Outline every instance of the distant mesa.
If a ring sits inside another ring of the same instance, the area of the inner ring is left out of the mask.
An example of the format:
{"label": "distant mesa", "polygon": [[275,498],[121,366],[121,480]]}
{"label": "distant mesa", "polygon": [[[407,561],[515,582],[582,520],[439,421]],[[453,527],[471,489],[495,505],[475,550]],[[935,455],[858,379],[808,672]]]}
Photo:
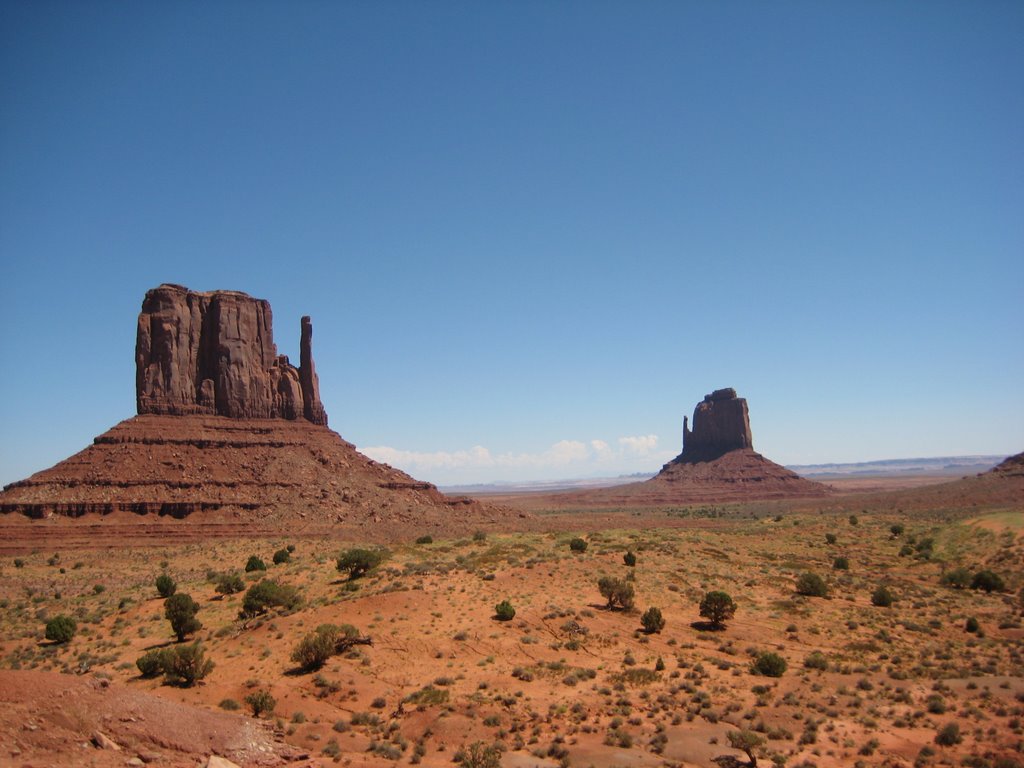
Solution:
{"label": "distant mesa", "polygon": [[434,486],[366,457],[328,428],[312,354],[312,325],[308,316],[301,319],[299,367],[275,348],[270,303],[236,291],[194,292],[180,285],[164,284],[146,293],[138,319],[135,356],[137,415],[114,426],[75,455],[0,492],[0,512],[59,519],[122,514],[122,522],[145,516],[188,518],[212,531],[251,532],[255,528],[299,530],[311,526],[348,526],[390,537],[401,537],[404,525],[413,533],[439,533],[496,520],[496,509],[470,500],[445,496]]}
{"label": "distant mesa", "polygon": [[217,415],[233,418],[281,418],[291,420],[303,418],[314,424],[327,426],[327,415],[319,398],[319,384],[312,357],[312,323],[308,316],[301,319],[300,367],[291,366],[288,356],[278,355],[273,336],[272,315],[269,302],[233,291],[194,292],[180,285],[164,284],[147,292],[139,315],[136,346],[136,390],[138,414],[183,415]]}

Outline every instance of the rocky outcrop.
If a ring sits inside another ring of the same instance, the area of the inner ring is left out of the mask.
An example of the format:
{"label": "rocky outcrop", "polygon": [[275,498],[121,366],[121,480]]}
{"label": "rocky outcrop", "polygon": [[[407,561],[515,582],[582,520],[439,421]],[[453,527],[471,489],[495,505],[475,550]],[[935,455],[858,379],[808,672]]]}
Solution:
{"label": "rocky outcrop", "polygon": [[683,453],[675,460],[690,463],[713,460],[733,450],[753,448],[747,400],[738,397],[734,388],[718,389],[706,396],[696,407],[693,416],[693,428],[691,432],[685,415],[683,429]]}
{"label": "rocky outcrop", "polygon": [[319,387],[312,356],[312,326],[309,316],[301,319],[300,368],[293,367],[286,355],[278,355],[273,336],[272,315],[269,303],[235,291],[194,292],[179,285],[164,284],[146,293],[138,320],[136,350],[137,413],[141,414],[186,415],[219,415],[234,418],[263,418],[304,419],[319,425],[327,425],[327,416],[319,397]]}

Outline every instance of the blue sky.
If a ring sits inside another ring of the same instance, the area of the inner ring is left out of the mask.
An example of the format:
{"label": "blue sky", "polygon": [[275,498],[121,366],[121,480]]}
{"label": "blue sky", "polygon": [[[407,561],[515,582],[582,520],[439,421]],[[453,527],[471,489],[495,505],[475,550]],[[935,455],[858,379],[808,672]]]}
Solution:
{"label": "blue sky", "polygon": [[278,350],[297,358],[299,316],[314,316],[316,360],[331,427],[371,454],[439,484],[651,471],[680,450],[681,417],[712,389],[733,385],[749,401],[755,448],[776,461],[798,463],[1021,451],[1024,441],[1024,5],[1018,2],[522,2],[140,2],[7,2],[0,4],[0,345],[0,484],[20,479],[71,454],[134,411],[134,325],[144,292],[163,282],[241,290],[272,302]]}

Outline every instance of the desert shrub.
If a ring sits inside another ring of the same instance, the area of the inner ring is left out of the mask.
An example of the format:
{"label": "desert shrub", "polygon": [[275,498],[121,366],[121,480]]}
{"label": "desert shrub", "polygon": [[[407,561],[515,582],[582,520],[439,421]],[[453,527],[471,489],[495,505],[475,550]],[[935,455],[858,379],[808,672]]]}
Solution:
{"label": "desert shrub", "polygon": [[959,725],[954,722],[950,722],[937,732],[934,741],[941,746],[954,746],[962,741]]}
{"label": "desert shrub", "polygon": [[473,535],[472,538],[474,542],[482,542],[486,541],[487,537],[487,533],[481,530],[476,530]]}
{"label": "desert shrub", "polygon": [[240,617],[249,618],[265,613],[270,607],[280,607],[291,610],[301,604],[301,598],[296,588],[290,585],[282,584],[270,579],[264,579],[249,588],[244,596]]}
{"label": "desert shrub", "polygon": [[358,548],[354,548],[341,553],[336,564],[337,570],[343,573],[347,573],[350,580],[354,580],[364,575],[377,566],[383,561],[383,555],[380,551]]}
{"label": "desert shrub", "polygon": [[732,618],[736,610],[736,606],[730,595],[722,591],[709,591],[702,600],[699,607],[699,614],[710,621],[716,627],[722,626],[725,620]]}
{"label": "desert shrub", "polygon": [[323,624],[317,627],[312,633],[308,633],[299,643],[293,651],[290,658],[295,662],[305,671],[312,671],[320,668],[333,655],[337,652],[339,641],[346,637],[354,637],[359,634],[355,627],[348,625]]}
{"label": "desert shrub", "polygon": [[291,558],[291,552],[286,548],[282,548],[274,552],[272,560],[275,565],[288,563]]}
{"label": "desert shrub", "polygon": [[644,612],[641,618],[641,622],[645,632],[649,634],[659,632],[665,627],[665,621],[660,610],[656,607],[651,607]]}
{"label": "desert shrub", "polygon": [[755,754],[766,742],[764,738],[755,732],[747,729],[737,731],[728,731],[726,735],[730,747],[742,751],[747,755],[751,766],[756,765],[757,761]]}
{"label": "desert shrub", "polygon": [[516,611],[512,604],[506,599],[499,603],[495,607],[495,617],[502,621],[508,621],[515,617]]}
{"label": "desert shrub", "polygon": [[231,595],[245,590],[245,584],[241,576],[236,572],[220,574],[216,578],[215,591],[220,594],[225,595]]}
{"label": "desert shrub", "polygon": [[850,525],[855,526],[857,525],[859,521],[857,516],[853,514],[851,514],[848,519],[850,524]]}
{"label": "desert shrub", "polygon": [[624,564],[628,567],[635,567],[637,560],[636,554],[630,550],[624,554],[623,559]]}
{"label": "desert shrub", "polygon": [[218,706],[226,711],[236,711],[240,709],[240,705],[237,700],[230,698],[225,698],[220,702]]}
{"label": "desert shrub", "polygon": [[814,651],[807,656],[804,661],[804,667],[810,669],[827,670],[828,666],[828,660],[824,653],[820,651]]}
{"label": "desert shrub", "polygon": [[61,644],[68,642],[75,636],[77,625],[74,619],[66,615],[61,614],[50,619],[45,626],[45,638],[56,643]]}
{"label": "desert shrub", "polygon": [[572,552],[578,553],[582,553],[586,551],[588,547],[588,543],[585,539],[578,537],[574,537],[569,543],[569,547]]}
{"label": "desert shrub", "polygon": [[247,573],[257,571],[266,571],[267,567],[263,560],[258,555],[251,555],[248,560],[245,566],[245,570]]}
{"label": "desert shrub", "polygon": [[15,558],[13,562],[16,569],[17,568],[24,568],[26,563],[24,559],[20,558]]}
{"label": "desert shrub", "polygon": [[971,588],[977,590],[979,589],[989,593],[994,591],[1001,592],[1005,590],[1005,584],[1002,578],[994,572],[988,569],[977,572],[971,581]]}
{"label": "desert shrub", "polygon": [[167,598],[164,603],[165,615],[177,637],[179,642],[184,641],[187,635],[198,631],[203,625],[195,618],[200,606],[194,601],[190,595],[183,593],[177,593]]}
{"label": "desert shrub", "polygon": [[635,594],[633,586],[626,581],[612,577],[604,576],[599,579],[598,586],[601,594],[607,601],[608,608],[613,609],[617,607],[627,611],[633,607]]}
{"label": "desert shrub", "polygon": [[258,718],[262,713],[272,713],[276,704],[276,699],[271,695],[269,691],[261,689],[245,696],[245,702],[253,712],[253,716]]}
{"label": "desert shrub", "polygon": [[836,544],[837,540],[837,536],[832,533],[827,533],[825,537],[827,545],[832,545]]}
{"label": "desert shrub", "polygon": [[804,572],[798,577],[796,585],[796,592],[801,595],[809,596],[824,597],[828,597],[828,589],[823,579],[818,575],[812,572]]}
{"label": "desert shrub", "polygon": [[178,683],[187,687],[206,677],[214,667],[213,661],[206,658],[202,645],[198,641],[192,644],[179,646],[164,651],[161,658],[164,675],[167,682]]}
{"label": "desert shrub", "polygon": [[432,544],[433,540],[432,536],[428,535],[423,535],[416,539],[415,543],[419,545],[425,545]]}
{"label": "desert shrub", "polygon": [[903,534],[905,530],[904,524],[897,523],[890,526],[890,532],[893,537],[897,537]]}
{"label": "desert shrub", "polygon": [[166,574],[160,574],[155,581],[155,586],[160,597],[167,598],[173,595],[176,590],[176,584],[170,576]]}
{"label": "desert shrub", "polygon": [[453,757],[459,768],[500,768],[501,762],[501,747],[497,745],[486,745],[481,741],[477,741],[462,749]]}
{"label": "desert shrub", "polygon": [[874,591],[871,597],[871,601],[874,606],[881,607],[890,607],[894,601],[894,597],[888,588],[883,585],[879,585]]}
{"label": "desert shrub", "polygon": [[163,672],[164,666],[163,658],[165,654],[165,650],[150,650],[136,660],[136,665],[142,677],[147,678],[155,677]]}
{"label": "desert shrub", "polygon": [[849,563],[848,558],[841,556],[835,558],[833,562],[833,570],[849,570]]}
{"label": "desert shrub", "polygon": [[898,553],[899,557],[905,557],[913,554],[914,550],[913,546],[909,544],[904,544],[900,549]]}
{"label": "desert shrub", "polygon": [[940,579],[940,584],[953,587],[961,590],[970,584],[972,576],[969,570],[964,567],[957,567],[943,574]]}
{"label": "desert shrub", "polygon": [[761,652],[755,659],[752,665],[752,671],[760,675],[771,677],[780,677],[784,674],[788,667],[787,663],[784,658],[773,652]]}
{"label": "desert shrub", "polygon": [[971,616],[967,619],[965,623],[965,631],[969,633],[976,633],[980,630],[980,625],[976,617]]}

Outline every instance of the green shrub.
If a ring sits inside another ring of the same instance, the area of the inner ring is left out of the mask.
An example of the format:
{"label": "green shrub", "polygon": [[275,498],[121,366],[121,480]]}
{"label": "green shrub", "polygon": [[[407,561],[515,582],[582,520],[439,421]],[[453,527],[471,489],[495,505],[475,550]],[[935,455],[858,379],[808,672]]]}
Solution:
{"label": "green shrub", "polygon": [[659,632],[665,627],[665,621],[659,608],[655,607],[651,607],[641,615],[641,623],[646,633],[650,634]]}
{"label": "green shrub", "polygon": [[245,589],[245,583],[240,575],[236,572],[220,574],[216,577],[215,591],[220,594],[225,595],[235,594]]}
{"label": "green shrub", "polygon": [[857,516],[853,514],[852,514],[848,517],[850,525],[855,526],[857,525],[859,521]]}
{"label": "green shrub", "polygon": [[273,563],[276,565],[288,563],[291,558],[291,554],[288,549],[283,548],[276,551],[273,555]]}
{"label": "green shrub", "polygon": [[730,595],[722,591],[709,591],[702,600],[699,607],[699,614],[710,621],[714,627],[722,627],[725,620],[732,618],[737,608]]}
{"label": "green shrub", "polygon": [[452,757],[460,768],[500,768],[501,762],[501,747],[496,744],[487,746],[483,741],[478,741],[471,744],[466,748],[461,749]]}
{"label": "green shrub", "polygon": [[290,610],[296,608],[301,602],[301,597],[296,588],[290,585],[282,584],[270,579],[264,579],[249,588],[244,596],[242,608],[240,614],[240,618],[251,618],[266,612],[270,607],[278,607]]}
{"label": "green shrub", "polygon": [[155,586],[160,597],[167,598],[173,595],[176,590],[176,584],[170,576],[166,574],[160,574],[155,581]]}
{"label": "green shrub", "polygon": [[962,741],[959,725],[955,722],[951,722],[944,726],[935,736],[935,742],[941,746],[954,746]]}
{"label": "green shrub", "polygon": [[970,584],[972,576],[969,570],[964,567],[957,567],[943,574],[940,579],[940,584],[953,587],[957,589],[961,589],[965,588]]}
{"label": "green shrub", "polygon": [[502,621],[508,621],[515,617],[516,611],[512,604],[506,599],[499,603],[495,607],[495,617]]}
{"label": "green shrub", "polygon": [[147,652],[136,660],[136,665],[142,677],[147,678],[155,677],[163,672],[164,668],[164,663],[163,659],[165,651],[161,650],[152,650]]}
{"label": "green shrub", "polygon": [[253,716],[258,718],[262,713],[272,713],[276,704],[276,699],[267,691],[262,689],[249,694],[245,698],[245,703],[249,705],[253,713]]}
{"label": "green shrub", "polygon": [[588,547],[588,542],[582,538],[578,537],[574,537],[569,543],[569,547],[572,552],[578,553],[582,553],[586,551]]}
{"label": "green shrub", "polygon": [[421,545],[425,545],[432,544],[433,540],[432,536],[428,535],[422,535],[416,539],[416,544]]}
{"label": "green shrub", "polygon": [[257,571],[266,571],[267,567],[264,561],[258,555],[251,555],[248,560],[245,566],[245,570],[247,573]]}
{"label": "green shrub", "polygon": [[807,656],[804,661],[804,667],[810,669],[815,669],[823,671],[828,669],[828,660],[824,653],[820,651],[814,651]]}
{"label": "green shrub", "polygon": [[847,558],[841,556],[835,558],[833,562],[833,570],[849,570],[849,562]]}
{"label": "green shrub", "polygon": [[230,698],[225,698],[220,702],[218,706],[222,709],[226,711],[236,711],[240,709],[240,705],[238,701],[234,699]]}
{"label": "green shrub", "polygon": [[74,619],[66,615],[61,614],[50,619],[45,626],[45,638],[61,645],[68,642],[75,636],[77,625]]}
{"label": "green shrub", "polygon": [[631,610],[634,604],[635,591],[632,585],[624,580],[612,577],[604,576],[599,579],[598,584],[600,593],[607,601],[607,608],[612,609],[617,607],[623,610]]}
{"label": "green shrub", "polygon": [[202,645],[198,641],[192,644],[179,646],[164,651],[161,659],[166,682],[178,683],[187,687],[206,677],[214,667],[214,663],[206,658]]}
{"label": "green shrub", "polygon": [[832,533],[827,533],[825,537],[827,545],[832,545],[836,544],[837,540],[837,536]]}
{"label": "green shrub", "polygon": [[484,542],[487,538],[487,534],[481,530],[476,530],[473,535],[472,538],[474,542]]}
{"label": "green shrub", "polygon": [[883,585],[879,585],[874,591],[871,597],[871,601],[874,606],[881,607],[890,607],[894,601],[894,598],[891,592]]}
{"label": "green shrub", "polygon": [[890,526],[890,532],[893,537],[897,537],[903,534],[905,530],[904,525],[899,523],[897,523]]}
{"label": "green shrub", "polygon": [[635,567],[637,562],[637,558],[635,554],[631,551],[627,551],[623,557],[624,564],[628,567]]}
{"label": "green shrub", "polygon": [[976,617],[971,616],[967,619],[965,623],[965,631],[969,633],[976,633],[980,630],[980,625]]}
{"label": "green shrub", "polygon": [[781,677],[787,669],[788,665],[784,658],[773,652],[761,652],[755,659],[752,665],[752,671],[760,675],[771,677]]}
{"label": "green shrub", "polygon": [[751,766],[757,765],[757,758],[755,754],[765,743],[765,739],[753,731],[746,729],[739,731],[727,731],[727,738],[730,747],[744,752],[747,756]]}
{"label": "green shrub", "polygon": [[339,642],[344,638],[358,636],[358,631],[355,627],[348,625],[323,624],[319,626],[312,632],[303,637],[291,654],[291,660],[299,665],[303,671],[313,671],[320,668],[332,656],[337,652]]}
{"label": "green shrub", "polygon": [[177,593],[167,598],[164,603],[165,615],[171,626],[179,642],[183,642],[188,634],[192,634],[202,628],[202,624],[195,618],[200,606],[194,601],[190,595],[183,593]]}
{"label": "green shrub", "polygon": [[1005,584],[1002,578],[994,572],[986,569],[975,574],[971,582],[971,588],[977,590],[979,589],[989,593],[994,591],[1001,592],[1005,590]]}
{"label": "green shrub", "polygon": [[16,569],[17,568],[24,568],[26,564],[25,560],[21,558],[15,558],[13,562]]}
{"label": "green shrub", "polygon": [[336,566],[338,571],[348,574],[349,580],[354,580],[364,575],[377,566],[384,560],[383,555],[380,551],[358,548],[354,548],[341,553],[337,560]]}
{"label": "green shrub", "polygon": [[809,596],[824,597],[828,597],[828,589],[823,579],[815,573],[809,572],[805,572],[799,576],[796,585],[796,592],[801,595]]}

